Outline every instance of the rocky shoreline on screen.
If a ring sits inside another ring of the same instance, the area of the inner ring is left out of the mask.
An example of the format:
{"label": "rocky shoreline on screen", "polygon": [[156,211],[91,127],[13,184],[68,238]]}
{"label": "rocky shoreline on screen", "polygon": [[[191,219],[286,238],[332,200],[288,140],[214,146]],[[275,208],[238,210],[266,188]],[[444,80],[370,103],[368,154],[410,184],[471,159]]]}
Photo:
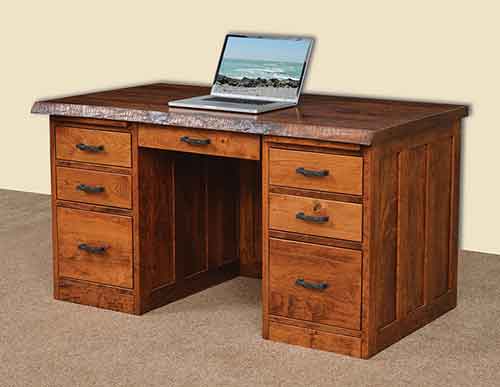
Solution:
{"label": "rocky shoreline on screen", "polygon": [[218,75],[216,79],[216,84],[237,87],[253,88],[258,87],[289,88],[297,88],[300,86],[300,82],[291,78],[285,79],[269,78],[271,79],[258,78],[257,79],[244,77],[241,79],[233,78],[222,75]]}

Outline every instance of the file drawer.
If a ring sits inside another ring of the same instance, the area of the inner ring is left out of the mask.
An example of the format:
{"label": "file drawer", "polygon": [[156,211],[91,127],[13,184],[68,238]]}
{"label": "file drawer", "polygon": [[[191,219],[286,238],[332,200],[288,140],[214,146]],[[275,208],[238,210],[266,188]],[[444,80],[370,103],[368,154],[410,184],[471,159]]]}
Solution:
{"label": "file drawer", "polygon": [[275,148],[271,148],[269,152],[270,178],[270,184],[280,186],[341,193],[347,194],[358,195],[362,195],[362,173],[363,161],[362,157],[300,151]]}
{"label": "file drawer", "polygon": [[356,330],[360,330],[361,292],[361,251],[276,239],[271,238],[269,250],[269,314],[300,320],[308,321]]}
{"label": "file drawer", "polygon": [[56,128],[56,158],[59,159],[109,165],[127,167],[131,167],[131,135],[127,133],[88,129],[61,126]]}
{"label": "file drawer", "polygon": [[270,228],[272,229],[326,237],[356,241],[361,241],[362,237],[362,205],[353,203],[303,197],[281,194],[269,193],[269,220]]}
{"label": "file drawer", "polygon": [[132,205],[131,175],[127,175],[63,167],[57,167],[57,198],[64,200],[75,201],[130,209]]}
{"label": "file drawer", "polygon": [[132,219],[128,217],[59,207],[57,211],[57,227],[59,276],[128,288],[133,288],[132,228]]}

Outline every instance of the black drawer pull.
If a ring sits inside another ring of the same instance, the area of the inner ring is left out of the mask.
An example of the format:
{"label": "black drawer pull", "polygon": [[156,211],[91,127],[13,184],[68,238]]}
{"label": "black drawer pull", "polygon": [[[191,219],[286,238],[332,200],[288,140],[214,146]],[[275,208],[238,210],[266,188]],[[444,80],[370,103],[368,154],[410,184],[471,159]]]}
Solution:
{"label": "black drawer pull", "polygon": [[91,246],[87,244],[83,243],[78,245],[78,249],[81,250],[85,251],[92,254],[104,254],[108,248],[109,247],[101,246]]}
{"label": "black drawer pull", "polygon": [[101,186],[92,186],[84,184],[80,184],[76,186],[76,190],[79,190],[88,193],[100,193],[104,192],[105,188]]}
{"label": "black drawer pull", "polygon": [[302,167],[300,167],[296,169],[296,173],[301,174],[304,176],[309,177],[325,177],[329,175],[329,171],[327,170],[318,170],[320,171],[309,170]]}
{"label": "black drawer pull", "polygon": [[318,223],[325,223],[329,221],[329,216],[318,216],[306,215],[302,212],[300,212],[296,214],[296,219],[298,219],[309,222]]}
{"label": "black drawer pull", "polygon": [[208,145],[212,142],[211,141],[210,139],[197,139],[191,138],[187,136],[184,136],[180,138],[180,141],[184,142],[190,145]]}
{"label": "black drawer pull", "polygon": [[294,281],[297,286],[305,287],[303,288],[309,289],[322,291],[328,288],[328,284],[324,282],[321,282],[317,284],[315,283],[308,282],[301,278]]}
{"label": "black drawer pull", "polygon": [[102,152],[104,151],[104,147],[103,145],[95,146],[79,143],[80,144],[76,144],[76,148],[77,148],[82,151],[84,151],[96,153]]}

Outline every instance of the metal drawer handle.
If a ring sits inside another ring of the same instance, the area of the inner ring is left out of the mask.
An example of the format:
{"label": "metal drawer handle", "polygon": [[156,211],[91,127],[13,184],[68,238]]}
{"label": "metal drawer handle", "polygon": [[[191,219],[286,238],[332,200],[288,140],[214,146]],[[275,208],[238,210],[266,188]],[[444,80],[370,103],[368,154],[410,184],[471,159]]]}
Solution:
{"label": "metal drawer handle", "polygon": [[329,175],[329,171],[327,170],[318,170],[320,171],[309,170],[302,167],[300,167],[296,169],[296,173],[301,174],[304,176],[309,177],[325,177]]}
{"label": "metal drawer handle", "polygon": [[329,216],[318,216],[306,215],[302,212],[300,212],[296,214],[296,219],[298,219],[309,222],[320,223],[325,223],[329,221]]}
{"label": "metal drawer handle", "polygon": [[80,184],[76,186],[76,190],[79,190],[88,193],[100,193],[104,192],[105,188],[101,186],[92,186],[84,184]]}
{"label": "metal drawer handle", "polygon": [[95,146],[89,145],[82,143],[78,143],[80,144],[76,144],[76,148],[77,148],[82,151],[84,151],[96,153],[102,152],[104,151],[104,147],[103,145]]}
{"label": "metal drawer handle", "polygon": [[327,283],[323,282],[317,283],[319,284],[308,282],[301,278],[300,278],[295,281],[295,285],[303,287],[307,289],[317,290],[322,291],[328,288],[329,285]]}
{"label": "metal drawer handle", "polygon": [[180,141],[184,142],[190,145],[208,145],[212,142],[211,141],[210,139],[197,139],[191,138],[187,136],[184,136],[180,138]]}
{"label": "metal drawer handle", "polygon": [[83,243],[78,245],[78,249],[81,250],[85,251],[92,254],[104,254],[108,248],[109,247],[103,246],[91,246],[87,244]]}

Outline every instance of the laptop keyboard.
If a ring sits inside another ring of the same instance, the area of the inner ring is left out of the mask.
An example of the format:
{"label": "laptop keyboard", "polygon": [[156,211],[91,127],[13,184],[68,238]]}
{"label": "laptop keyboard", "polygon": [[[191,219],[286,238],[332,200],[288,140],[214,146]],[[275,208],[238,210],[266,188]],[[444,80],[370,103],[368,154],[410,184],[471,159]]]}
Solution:
{"label": "laptop keyboard", "polygon": [[276,102],[274,101],[252,100],[236,98],[214,97],[211,97],[203,99],[203,101],[220,102],[235,103],[239,104],[258,105],[264,105]]}

